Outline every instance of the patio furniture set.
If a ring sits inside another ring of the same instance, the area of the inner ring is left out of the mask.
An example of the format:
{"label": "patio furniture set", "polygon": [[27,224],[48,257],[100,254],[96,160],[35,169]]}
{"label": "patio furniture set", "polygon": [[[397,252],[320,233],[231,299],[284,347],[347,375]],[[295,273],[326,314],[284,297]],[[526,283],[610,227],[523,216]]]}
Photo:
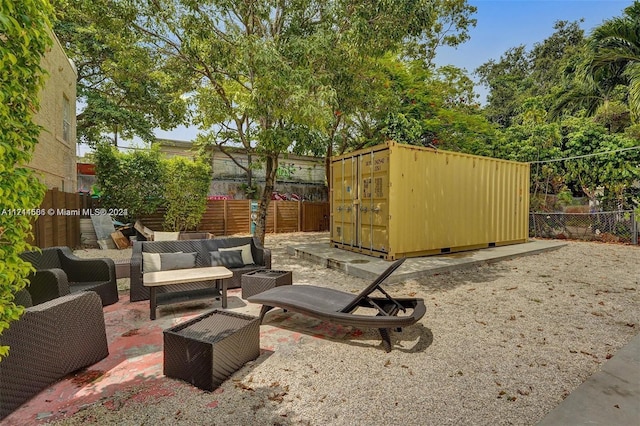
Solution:
{"label": "patio furniture set", "polygon": [[[164,372],[166,376],[184,380],[202,389],[211,391],[247,362],[260,355],[259,327],[268,311],[276,307],[348,326],[378,328],[386,351],[391,351],[390,330],[415,324],[427,311],[421,298],[394,299],[380,287],[381,283],[403,263],[404,259],[398,260],[358,295],[316,286],[292,285],[292,272],[271,270],[271,252],[252,237],[236,237],[199,240],[158,241],[135,242],[129,267],[131,302],[149,300],[151,321],[155,319],[158,305],[202,298],[221,299],[222,309],[215,309],[164,331]],[[68,248],[57,247],[23,254],[22,258],[32,263],[37,271],[29,276],[31,285],[16,295],[16,303],[26,307],[25,314],[0,336],[0,345],[10,345],[10,355],[0,361],[0,419],[4,418],[23,403],[55,381],[76,370],[91,365],[109,355],[102,307],[117,302],[116,265],[111,259],[78,259]],[[227,306],[227,288],[242,288],[242,298],[263,305],[259,318],[224,310]],[[359,306],[378,310],[375,316],[353,314]],[[385,297],[370,297],[377,289]]]}

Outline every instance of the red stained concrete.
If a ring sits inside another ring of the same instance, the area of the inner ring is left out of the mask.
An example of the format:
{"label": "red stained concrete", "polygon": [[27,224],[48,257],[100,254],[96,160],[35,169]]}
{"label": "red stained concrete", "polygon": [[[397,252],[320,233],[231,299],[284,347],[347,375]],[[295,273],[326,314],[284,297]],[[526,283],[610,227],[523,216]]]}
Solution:
{"label": "red stained concrete", "polygon": [[[72,415],[88,405],[102,403],[107,409],[118,410],[129,401],[153,401],[173,394],[174,382],[163,375],[163,330],[185,321],[212,309],[220,309],[220,302],[215,300],[162,306],[155,321],[149,320],[149,306],[148,301],[130,303],[128,293],[122,292],[118,303],[104,308],[105,321],[109,348],[109,356],[93,365],[69,375],[38,394],[1,422],[7,425],[36,425]],[[270,351],[288,344],[298,344],[303,335],[295,329],[307,328],[306,337],[321,338],[340,338],[350,335],[351,329],[324,323],[296,316],[294,324],[288,326],[290,315],[274,312],[270,314],[269,326],[261,326],[261,352]],[[229,309],[257,316],[259,312],[259,305],[250,305],[240,298],[240,289],[229,290]],[[124,401],[114,395],[125,391],[134,396]],[[194,387],[194,392],[202,392]],[[215,409],[215,402],[210,406]]]}

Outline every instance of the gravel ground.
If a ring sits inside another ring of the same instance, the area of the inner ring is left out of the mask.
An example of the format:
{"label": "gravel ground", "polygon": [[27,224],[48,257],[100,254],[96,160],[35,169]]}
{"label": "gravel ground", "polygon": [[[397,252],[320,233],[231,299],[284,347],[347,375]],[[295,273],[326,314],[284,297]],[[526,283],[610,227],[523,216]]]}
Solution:
{"label": "gravel ground", "polygon": [[[213,393],[203,392],[183,382],[165,378],[166,388],[155,401],[138,401],[135,396],[139,389],[131,388],[106,401],[87,407],[57,424],[77,425],[89,422],[102,424],[285,425],[361,425],[394,424],[417,425],[535,425],[638,332],[640,320],[640,247],[570,241],[559,250],[387,286],[392,295],[424,297],[428,312],[418,324],[393,335],[394,351],[383,352],[376,332],[352,330],[344,339],[318,339],[304,334],[298,344],[277,346],[243,368]],[[327,233],[269,235],[265,244],[273,250],[273,268],[293,270],[295,282],[319,284],[351,292],[359,291],[368,282],[286,255],[286,245],[311,241],[328,241]],[[130,249],[119,251],[79,250],[79,257],[130,256]],[[128,280],[120,280],[119,288],[128,288]]]}

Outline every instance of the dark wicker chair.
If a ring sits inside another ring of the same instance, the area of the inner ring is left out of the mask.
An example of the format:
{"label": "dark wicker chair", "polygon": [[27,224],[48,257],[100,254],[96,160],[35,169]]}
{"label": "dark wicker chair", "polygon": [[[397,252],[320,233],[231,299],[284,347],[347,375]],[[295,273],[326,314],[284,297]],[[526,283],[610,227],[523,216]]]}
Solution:
{"label": "dark wicker chair", "polygon": [[30,291],[34,305],[50,300],[57,295],[63,295],[83,291],[94,291],[100,296],[103,306],[114,304],[119,300],[116,280],[115,265],[112,259],[105,258],[95,259],[82,259],[74,255],[68,247],[53,247],[35,251],[24,252],[20,255],[22,259],[31,263],[37,271],[28,277],[30,283]]}
{"label": "dark wicker chair", "polygon": [[10,347],[8,356],[0,360],[0,419],[4,418],[25,402],[59,379],[72,372],[95,363],[109,355],[101,298],[94,292],[83,292],[56,297],[50,300],[32,306],[32,295],[25,289],[16,295],[16,303],[26,307],[24,314],[20,319],[12,323],[0,336],[0,345],[6,345]]}

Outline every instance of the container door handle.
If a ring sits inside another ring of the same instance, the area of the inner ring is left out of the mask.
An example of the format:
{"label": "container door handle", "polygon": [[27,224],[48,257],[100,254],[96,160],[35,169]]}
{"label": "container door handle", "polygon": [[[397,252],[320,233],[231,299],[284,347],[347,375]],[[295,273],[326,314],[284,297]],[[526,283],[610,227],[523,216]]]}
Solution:
{"label": "container door handle", "polygon": [[360,211],[365,212],[365,213],[368,212],[368,208],[365,206],[364,206],[360,208]]}

